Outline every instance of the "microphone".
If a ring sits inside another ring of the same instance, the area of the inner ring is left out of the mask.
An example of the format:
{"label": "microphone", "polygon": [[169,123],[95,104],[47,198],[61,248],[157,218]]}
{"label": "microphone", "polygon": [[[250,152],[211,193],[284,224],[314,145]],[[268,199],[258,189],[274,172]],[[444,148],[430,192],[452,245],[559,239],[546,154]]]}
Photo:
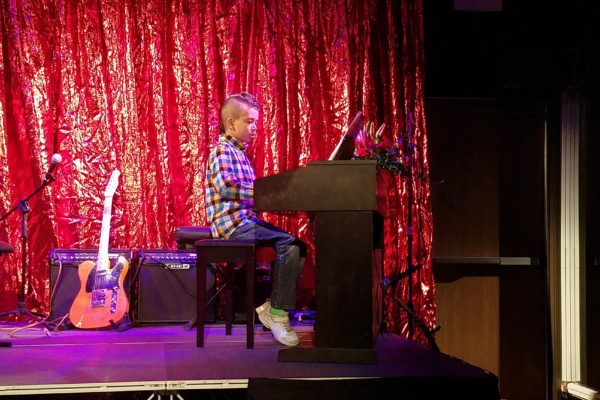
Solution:
{"label": "microphone", "polygon": [[52,155],[50,166],[46,174],[46,177],[51,176],[52,173],[59,163],[61,163],[62,159],[62,157],[60,154],[56,153]]}

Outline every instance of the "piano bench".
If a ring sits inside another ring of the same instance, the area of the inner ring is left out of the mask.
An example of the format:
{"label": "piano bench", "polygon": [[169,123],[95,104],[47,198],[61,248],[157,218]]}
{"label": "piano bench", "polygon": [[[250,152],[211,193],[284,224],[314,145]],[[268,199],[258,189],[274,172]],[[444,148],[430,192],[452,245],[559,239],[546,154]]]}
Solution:
{"label": "piano bench", "polygon": [[[195,244],[198,240],[213,239],[210,228],[209,226],[180,226],[175,228],[175,239],[178,249],[195,249]],[[256,248],[256,263],[260,265],[269,265],[275,260],[276,256],[274,248],[270,246],[264,246],[258,245]]]}
{"label": "piano bench", "polygon": [[[196,242],[197,254],[197,313],[196,318],[197,334],[196,347],[204,347],[204,310],[218,295],[221,291],[225,290],[225,309],[226,335],[231,335],[233,320],[233,297],[234,275],[234,263],[243,263],[246,268],[246,331],[247,337],[246,346],[249,350],[254,347],[254,282],[255,260],[255,245],[253,241],[218,239],[204,239]],[[227,263],[226,267],[223,269],[224,281],[223,285],[212,298],[207,300],[205,295],[206,279],[206,271],[210,263]]]}
{"label": "piano bench", "polygon": [[[217,298],[220,292],[225,291],[225,335],[231,335],[234,316],[233,303],[233,289],[235,284],[234,275],[234,265],[244,263],[246,273],[245,278],[246,290],[246,347],[251,350],[254,346],[254,291],[255,271],[258,264],[257,256],[263,257],[261,264],[274,261],[275,253],[272,248],[264,247],[257,247],[253,241],[221,239],[202,239],[195,242],[195,246],[197,250],[197,287],[196,324],[197,330],[196,347],[204,347],[204,332],[205,320],[204,316],[205,308]],[[217,268],[216,272],[222,274],[224,280],[223,284],[211,299],[206,299],[206,292],[202,288],[206,288],[206,271],[210,263],[226,263],[225,267],[221,269]]]}
{"label": "piano bench", "polygon": [[195,249],[194,245],[198,240],[205,239],[212,239],[211,231],[209,226],[179,226],[175,228],[175,239],[178,249]]}

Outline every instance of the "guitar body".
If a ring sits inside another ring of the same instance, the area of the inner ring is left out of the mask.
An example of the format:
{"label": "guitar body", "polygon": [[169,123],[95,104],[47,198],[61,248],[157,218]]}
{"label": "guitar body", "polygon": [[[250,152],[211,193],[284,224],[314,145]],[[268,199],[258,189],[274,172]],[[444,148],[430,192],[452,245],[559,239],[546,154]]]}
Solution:
{"label": "guitar body", "polygon": [[124,280],[129,268],[129,263],[125,258],[120,256],[115,266],[106,270],[97,271],[96,264],[92,261],[85,261],[78,266],[78,274],[81,285],[79,291],[70,308],[69,318],[76,328],[87,329],[97,329],[110,327],[114,324],[123,320],[129,310],[129,303],[124,289]]}

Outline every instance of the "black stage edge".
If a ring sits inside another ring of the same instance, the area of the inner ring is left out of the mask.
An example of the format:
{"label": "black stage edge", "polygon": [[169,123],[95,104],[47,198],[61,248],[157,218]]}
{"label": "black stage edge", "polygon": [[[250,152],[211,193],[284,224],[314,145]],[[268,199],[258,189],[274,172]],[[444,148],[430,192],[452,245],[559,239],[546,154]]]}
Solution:
{"label": "black stage edge", "polygon": [[[256,388],[254,378],[268,378],[269,385],[254,393],[255,398],[280,400],[292,394],[287,389],[280,393],[269,392],[292,380],[303,381],[289,390],[299,390],[296,399],[324,398],[306,394],[313,390],[336,392],[326,400],[361,398],[361,394],[372,392],[375,399],[387,393],[395,395],[386,398],[412,399],[429,398],[460,398],[497,399],[498,379],[494,374],[463,361],[397,335],[387,333],[378,335],[372,354],[377,356],[377,363],[345,362],[279,362],[278,355],[310,355],[324,357],[323,348],[310,347],[314,332],[312,326],[297,324],[293,322],[301,341],[300,346],[283,352],[280,344],[273,339],[271,332],[255,329],[255,349],[246,349],[246,328],[242,325],[233,326],[232,335],[226,335],[226,324],[206,324],[204,348],[196,348],[196,333],[179,325],[141,326],[124,331],[113,330],[99,331],[66,330],[48,336],[42,332],[11,337],[4,330],[0,330],[0,340],[10,341],[12,347],[0,349],[0,398],[7,396],[22,399],[67,399],[148,400],[155,391],[154,400],[159,399],[156,391],[165,396],[180,396],[187,400],[232,398],[233,394],[242,398],[249,389]],[[336,357],[343,353],[348,357],[353,356],[351,352],[343,352],[343,348],[335,348]],[[331,382],[314,387],[310,381]],[[364,385],[368,389],[354,388],[354,384]],[[262,396],[271,393],[272,397]]]}
{"label": "black stage edge", "polygon": [[339,348],[289,348],[278,351],[278,362],[295,362],[318,363],[339,363],[362,364],[378,364],[377,350],[373,349]]}
{"label": "black stage edge", "polygon": [[404,399],[455,399],[500,400],[497,378],[491,375],[477,378],[459,377],[407,377],[385,378],[366,378],[327,380],[279,379],[262,378],[250,379],[248,383],[248,400],[293,400],[300,399],[323,400],[340,399],[353,400]]}

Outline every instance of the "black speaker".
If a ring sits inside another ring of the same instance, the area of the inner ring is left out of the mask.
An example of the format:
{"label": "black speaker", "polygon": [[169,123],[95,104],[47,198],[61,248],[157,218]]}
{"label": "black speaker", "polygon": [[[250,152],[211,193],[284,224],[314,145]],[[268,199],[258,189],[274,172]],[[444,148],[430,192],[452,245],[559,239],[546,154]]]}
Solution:
{"label": "black speaker", "polygon": [[[49,254],[50,272],[50,289],[51,293],[50,304],[50,314],[49,319],[61,318],[69,312],[72,304],[80,288],[81,283],[78,274],[78,265],[87,260],[96,261],[98,254],[98,249],[51,249]],[[124,282],[126,293],[131,303],[130,290],[130,279],[132,270],[133,250],[109,249],[109,259],[112,265],[114,265],[118,257],[122,256],[128,260],[130,267]]]}
{"label": "black speaker", "polygon": [[[138,254],[139,260],[138,294],[136,323],[169,323],[190,322],[196,319],[196,250],[140,250]],[[215,280],[214,273],[208,268],[207,275],[206,297],[210,298],[214,295]],[[210,307],[205,312],[205,322],[214,322],[215,318],[214,308]]]}

